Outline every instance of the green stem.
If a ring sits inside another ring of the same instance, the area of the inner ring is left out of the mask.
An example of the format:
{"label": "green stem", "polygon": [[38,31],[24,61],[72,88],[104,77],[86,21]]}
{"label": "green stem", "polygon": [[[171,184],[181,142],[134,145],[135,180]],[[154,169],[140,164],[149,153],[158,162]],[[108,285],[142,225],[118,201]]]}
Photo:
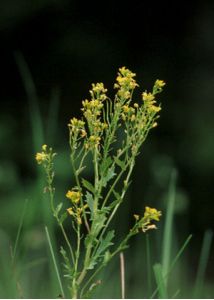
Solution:
{"label": "green stem", "polygon": [[98,207],[99,191],[99,179],[98,162],[98,155],[97,151],[98,151],[97,147],[95,147],[94,152],[94,185],[95,189],[94,206],[94,213],[96,216],[96,212]]}
{"label": "green stem", "polygon": [[72,298],[77,298],[78,289],[77,276],[78,270],[78,266],[80,254],[80,239],[81,241],[80,234],[80,224],[78,224],[77,231],[77,248],[75,257],[74,272],[72,283],[72,285],[71,294]]}
{"label": "green stem", "polygon": [[[73,171],[77,185],[79,190],[81,190],[81,186],[79,178],[78,173],[75,166],[73,154],[71,154],[71,163]],[[86,228],[88,232],[90,231],[90,227],[88,223],[87,218],[85,211],[84,209],[83,211],[83,217]],[[82,158],[79,169],[81,168],[85,157],[86,157],[87,153],[85,152]],[[81,201],[81,205],[82,207],[84,206],[82,198],[79,200]]]}
{"label": "green stem", "polygon": [[[122,202],[126,192],[126,188],[124,188],[121,195],[121,200],[114,208],[111,214],[108,219],[107,223],[106,223],[105,227],[104,227],[99,239],[101,239],[101,238],[104,234],[108,227],[116,212]],[[125,182],[128,183],[135,163],[135,159],[136,158],[132,157],[130,164],[129,172],[128,172]]]}
{"label": "green stem", "polygon": [[67,245],[69,249],[73,265],[74,264],[75,264],[74,254],[70,243],[68,239],[67,235],[62,224],[62,222],[61,224],[59,220],[57,217],[57,221],[60,227],[64,238]]}

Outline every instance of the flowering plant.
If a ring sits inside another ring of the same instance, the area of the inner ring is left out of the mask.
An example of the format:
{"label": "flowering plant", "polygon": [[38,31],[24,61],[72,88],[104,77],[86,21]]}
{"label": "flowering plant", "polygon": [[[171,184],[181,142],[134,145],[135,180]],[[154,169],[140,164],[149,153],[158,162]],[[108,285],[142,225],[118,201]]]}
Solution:
{"label": "flowering plant", "polygon": [[[95,275],[118,253],[127,248],[129,239],[140,231],[145,232],[156,227],[153,221],[158,221],[162,213],[154,208],[146,207],[143,216],[134,215],[133,226],[125,237],[116,246],[114,241],[115,231],[109,229],[109,225],[123,201],[129,185],[136,158],[140,152],[141,147],[151,129],[157,126],[158,114],[161,108],[156,101],[156,96],[161,92],[165,82],[161,80],[156,80],[151,92],[143,91],[141,103],[132,102],[134,89],[139,86],[135,79],[136,74],[122,66],[119,70],[114,86],[116,93],[114,101],[108,98],[106,89],[102,83],[93,84],[90,93],[90,100],[86,99],[82,103],[82,119],[72,118],[68,124],[69,132],[70,158],[75,180],[75,185],[69,188],[66,195],[70,205],[67,209],[63,209],[63,203],[56,205],[54,201],[54,189],[53,182],[54,178],[53,163],[56,154],[46,145],[42,145],[42,151],[36,154],[36,161],[44,167],[47,178],[47,189],[49,193],[52,212],[61,229],[67,248],[60,248],[64,260],[65,274],[69,281],[69,286],[72,298],[85,297],[91,292],[98,282],[93,282]],[[70,217],[70,223],[76,235],[76,245],[72,244],[65,230],[64,222]],[[86,158],[92,160],[94,180],[90,182],[84,176],[84,170],[88,167]],[[123,137],[120,145],[117,141],[118,133]],[[118,187],[123,182],[122,188]]]}

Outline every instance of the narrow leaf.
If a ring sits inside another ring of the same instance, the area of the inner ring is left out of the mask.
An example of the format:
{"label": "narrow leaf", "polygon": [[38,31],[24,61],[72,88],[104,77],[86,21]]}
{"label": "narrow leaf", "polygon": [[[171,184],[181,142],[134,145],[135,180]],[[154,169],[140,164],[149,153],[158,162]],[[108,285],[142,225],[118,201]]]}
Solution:
{"label": "narrow leaf", "polygon": [[93,185],[88,181],[82,178],[82,183],[85,188],[94,194],[95,193],[95,189]]}
{"label": "narrow leaf", "polygon": [[64,222],[68,215],[67,212],[64,212],[60,217],[59,222],[62,224]]}
{"label": "narrow leaf", "polygon": [[110,230],[112,231],[109,231],[104,239],[101,239],[100,244],[100,246],[99,246],[96,254],[99,256],[100,254],[106,250],[109,246],[113,245],[113,243],[111,242],[115,235],[114,232],[114,230]]}
{"label": "narrow leaf", "polygon": [[57,217],[63,205],[62,201],[61,203],[58,204],[55,211],[56,215]]}
{"label": "narrow leaf", "polygon": [[106,174],[104,176],[103,174],[102,181],[102,186],[105,187],[106,187],[107,183],[117,174],[114,172],[115,169],[113,165],[112,167],[108,169]]}
{"label": "narrow leaf", "polygon": [[53,261],[54,266],[55,268],[56,274],[59,284],[59,285],[63,298],[65,297],[64,294],[64,292],[60,276],[59,271],[56,260],[54,253],[54,252],[51,241],[48,229],[46,226],[45,229],[46,235],[50,250]]}
{"label": "narrow leaf", "polygon": [[119,159],[118,157],[114,156],[114,160],[117,165],[123,170],[125,170],[125,166],[126,166],[124,162]]}
{"label": "narrow leaf", "polygon": [[87,191],[86,194],[86,203],[87,203],[91,213],[91,218],[93,218],[94,204],[94,202],[92,194]]}
{"label": "narrow leaf", "polygon": [[166,288],[163,275],[162,271],[162,267],[161,264],[156,264],[153,266],[154,274],[155,274],[155,278],[158,288],[159,298],[162,299],[167,299],[168,297]]}

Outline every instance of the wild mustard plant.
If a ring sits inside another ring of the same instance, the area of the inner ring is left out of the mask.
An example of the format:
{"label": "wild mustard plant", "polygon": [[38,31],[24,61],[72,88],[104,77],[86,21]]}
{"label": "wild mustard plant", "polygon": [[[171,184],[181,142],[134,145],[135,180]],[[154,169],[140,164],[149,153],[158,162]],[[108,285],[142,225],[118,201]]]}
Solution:
{"label": "wild mustard plant", "polygon": [[[161,92],[166,82],[157,79],[151,92],[143,91],[140,103],[132,102],[133,92],[138,85],[135,79],[136,74],[123,66],[119,71],[114,86],[116,93],[114,100],[109,99],[103,83],[91,84],[90,97],[82,102],[82,119],[72,118],[68,124],[69,132],[70,158],[76,183],[65,192],[65,197],[68,201],[68,209],[63,208],[63,203],[56,205],[54,201],[54,192],[53,181],[54,177],[53,164],[55,153],[45,145],[42,146],[42,152],[36,154],[36,161],[44,167],[47,178],[47,191],[49,192],[52,212],[60,227],[66,243],[67,249],[61,247],[61,253],[64,259],[65,275],[68,279],[72,298],[86,297],[99,282],[93,281],[97,273],[117,254],[128,247],[128,240],[139,232],[145,232],[156,227],[153,221],[158,221],[162,213],[154,208],[146,207],[143,216],[134,215],[133,226],[125,237],[117,245],[114,241],[115,231],[109,229],[112,220],[123,201],[129,185],[136,158],[140,154],[140,149],[150,130],[157,126],[157,121],[161,107],[156,101],[156,96]],[[84,170],[88,167],[86,158],[90,158],[93,164],[93,183],[84,177]],[[65,230],[65,221],[67,226],[72,226],[76,237],[76,242],[74,246]],[[118,135],[122,135],[122,140],[119,145],[117,139]]]}

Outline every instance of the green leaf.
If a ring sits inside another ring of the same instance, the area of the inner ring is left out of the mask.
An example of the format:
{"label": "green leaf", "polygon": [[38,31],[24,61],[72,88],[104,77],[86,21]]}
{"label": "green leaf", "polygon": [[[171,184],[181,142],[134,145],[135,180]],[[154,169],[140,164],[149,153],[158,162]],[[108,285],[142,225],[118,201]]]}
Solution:
{"label": "green leaf", "polygon": [[95,189],[93,185],[88,181],[82,178],[82,183],[85,188],[94,194],[95,193]]}
{"label": "green leaf", "polygon": [[67,212],[65,212],[60,216],[59,221],[61,224],[64,222],[68,215]]}
{"label": "green leaf", "polygon": [[106,249],[112,245],[114,244],[111,242],[115,235],[114,230],[110,230],[112,231],[109,231],[104,239],[101,239],[100,244],[97,250],[96,255],[99,256],[100,256],[100,254],[106,250]]}
{"label": "green leaf", "polygon": [[64,267],[64,273],[65,271],[64,277],[66,277],[70,279],[72,279],[73,278],[74,268],[71,267],[71,264],[69,259],[67,255],[67,253],[63,247],[61,245],[60,252],[63,257],[64,261],[63,265]]}
{"label": "green leaf", "polygon": [[87,266],[87,270],[91,270],[95,268],[93,267],[99,262],[95,260],[97,259],[95,258],[96,257],[92,258],[88,267]]}
{"label": "green leaf", "polygon": [[100,240],[100,244],[95,254],[91,259],[89,265],[87,269],[93,269],[95,265],[99,262],[102,257],[104,257],[103,262],[105,264],[108,262],[111,257],[110,253],[107,249],[112,245],[113,245],[112,240],[115,235],[114,232],[114,230],[108,232],[105,238]]}
{"label": "green leaf", "polygon": [[76,170],[76,174],[78,175],[87,167],[85,166],[81,167],[80,169]]}
{"label": "green leaf", "polygon": [[163,274],[163,270],[161,264],[157,263],[153,266],[153,270],[155,275],[155,279],[157,284],[159,296],[159,299],[167,299],[168,297],[167,289],[165,284]]}
{"label": "green leaf", "polygon": [[125,170],[126,166],[125,162],[121,161],[118,157],[114,156],[114,160],[117,165],[123,170]]}
{"label": "green leaf", "polygon": [[92,194],[87,191],[86,194],[86,203],[87,203],[91,213],[91,219],[93,218],[94,204],[94,200]]}
{"label": "green leaf", "polygon": [[117,201],[120,201],[121,199],[121,198],[120,194],[113,189],[113,193]]}
{"label": "green leaf", "polygon": [[117,174],[113,171],[115,171],[115,167],[113,166],[109,168],[106,174],[107,175],[103,175],[102,180],[102,186],[105,187],[106,187],[107,183]]}
{"label": "green leaf", "polygon": [[109,211],[110,210],[112,210],[116,205],[120,203],[120,199],[118,199],[114,201],[108,206]]}
{"label": "green leaf", "polygon": [[107,218],[106,216],[106,212],[103,210],[98,210],[96,214],[96,217],[94,219],[94,223],[93,234],[94,234],[96,238],[97,236],[100,232],[101,229],[105,226],[105,222]]}
{"label": "green leaf", "polygon": [[57,217],[63,205],[63,203],[62,202],[58,204],[55,210],[55,213]]}
{"label": "green leaf", "polygon": [[108,168],[109,168],[112,163],[112,161],[111,157],[108,156],[101,164],[100,167],[100,172],[101,172],[105,173]]}
{"label": "green leaf", "polygon": [[84,241],[85,247],[86,248],[92,244],[93,244],[93,243],[95,240],[95,236],[94,235],[89,233],[90,234],[86,234],[88,235],[86,236]]}
{"label": "green leaf", "polygon": [[107,250],[104,255],[103,263],[106,264],[108,263],[111,258],[111,254],[109,250]]}

